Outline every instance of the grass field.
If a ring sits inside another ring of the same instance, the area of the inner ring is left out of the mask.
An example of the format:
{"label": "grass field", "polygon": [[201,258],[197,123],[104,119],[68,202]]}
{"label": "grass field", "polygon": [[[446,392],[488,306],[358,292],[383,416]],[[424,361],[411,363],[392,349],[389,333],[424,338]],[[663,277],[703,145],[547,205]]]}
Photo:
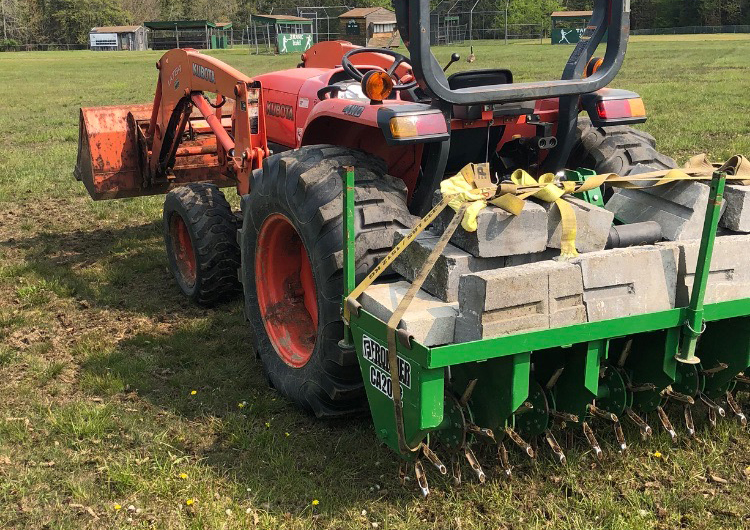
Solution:
{"label": "grass field", "polygon": [[[469,481],[455,489],[431,472],[433,495],[423,502],[414,487],[399,486],[394,456],[377,444],[369,419],[330,423],[314,421],[268,389],[251,349],[240,301],[208,311],[188,304],[179,295],[167,271],[162,248],[159,197],[94,203],[71,175],[76,156],[78,107],[148,102],[154,93],[157,53],[0,53],[0,90],[5,94],[0,117],[0,528],[161,528],[499,529],[546,528],[553,529],[750,528],[750,435],[729,420],[710,433],[699,419],[699,438],[672,445],[661,432],[646,444],[629,428],[630,455],[615,457],[612,436],[601,432],[610,458],[598,465],[580,443],[569,450],[569,465],[560,468],[545,454],[532,463],[515,456],[515,479],[502,481],[489,455],[480,455],[492,478],[484,487]],[[656,136],[661,150],[682,162],[690,155],[704,151],[717,161],[736,153],[750,154],[750,40],[746,36],[636,37],[616,86],[641,92],[652,117],[644,128]],[[476,45],[473,68],[510,67],[518,80],[558,77],[570,48],[561,45]],[[254,57],[239,49],[214,54],[249,74],[295,65],[297,57]],[[452,50],[443,47],[439,59],[444,62]]]}

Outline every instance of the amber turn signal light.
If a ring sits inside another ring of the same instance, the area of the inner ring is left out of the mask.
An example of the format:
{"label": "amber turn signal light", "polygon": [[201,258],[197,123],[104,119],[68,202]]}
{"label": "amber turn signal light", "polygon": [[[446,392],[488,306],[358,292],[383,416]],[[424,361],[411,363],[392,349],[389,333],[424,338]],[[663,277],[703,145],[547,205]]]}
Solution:
{"label": "amber turn signal light", "polygon": [[605,60],[601,57],[592,57],[587,64],[584,73],[584,77],[589,77],[598,71],[598,70],[602,65]]}
{"label": "amber turn signal light", "polygon": [[363,93],[369,98],[374,101],[383,101],[390,95],[393,89],[394,83],[393,79],[385,72],[378,70],[369,70],[363,77],[361,82]]}

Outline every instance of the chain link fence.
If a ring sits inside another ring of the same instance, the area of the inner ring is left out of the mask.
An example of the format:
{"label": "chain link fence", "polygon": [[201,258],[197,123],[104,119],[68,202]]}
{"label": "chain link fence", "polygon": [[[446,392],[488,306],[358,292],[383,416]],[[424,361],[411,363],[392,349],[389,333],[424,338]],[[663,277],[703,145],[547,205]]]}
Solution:
{"label": "chain link fence", "polygon": [[660,35],[683,34],[720,34],[743,33],[750,33],[750,25],[725,25],[721,26],[693,26],[666,28],[642,29],[631,31],[631,35]]}

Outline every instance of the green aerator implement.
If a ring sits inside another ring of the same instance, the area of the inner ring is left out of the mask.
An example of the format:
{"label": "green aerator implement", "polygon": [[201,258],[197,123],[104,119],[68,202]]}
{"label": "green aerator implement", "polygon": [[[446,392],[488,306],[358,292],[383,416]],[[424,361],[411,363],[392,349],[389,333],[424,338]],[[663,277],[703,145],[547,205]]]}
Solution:
{"label": "green aerator implement", "polygon": [[[542,440],[562,462],[566,457],[556,438],[562,429],[581,433],[599,458],[603,453],[596,436],[602,422],[609,423],[621,452],[628,448],[620,421],[633,421],[645,437],[659,424],[676,438],[665,405],[681,405],[688,434],[694,434],[693,408],[706,409],[711,423],[728,414],[747,422],[731,393],[749,382],[742,373],[750,364],[750,279],[742,259],[750,250],[750,225],[750,208],[743,208],[749,187],[727,185],[726,211],[721,210],[724,179],[750,184],[746,159],[737,156],[719,172],[701,156],[677,173],[672,159],[656,151],[654,138],[630,126],[646,121],[645,105],[637,93],[607,87],[622,66],[629,33],[630,0],[595,0],[593,15],[558,80],[518,83],[505,67],[445,73],[460,58],[455,53],[444,68],[430,52],[430,0],[394,0],[398,29],[409,55],[337,41],[318,43],[301,55],[299,67],[250,77],[216,59],[192,50],[171,49],[156,63],[159,75],[153,104],[82,109],[76,174],[95,200],[167,193],[163,218],[167,261],[178,288],[194,302],[208,306],[242,294],[256,352],[271,386],[295,404],[323,419],[370,411],[377,436],[415,468],[422,492],[428,491],[423,459],[447,474],[447,457],[457,481],[466,462],[482,482],[486,476],[472,449],[476,442],[495,444],[503,471],[510,475],[508,448],[513,444],[532,457]],[[220,187],[234,186],[241,197],[241,213],[233,212]],[[604,58],[593,56],[606,37]]]}
{"label": "green aerator implement", "polygon": [[[408,293],[394,312],[397,320],[386,323],[364,310],[353,295],[345,298],[351,338],[357,353],[377,436],[408,462],[414,462],[419,487],[425,495],[429,492],[422,457],[444,474],[449,470],[437,454],[441,450],[450,455],[454,480],[461,481],[461,459],[467,463],[482,483],[486,477],[470,446],[476,441],[497,444],[499,462],[506,475],[511,474],[506,441],[518,446],[530,457],[536,456],[531,444],[542,437],[562,464],[566,458],[554,434],[561,429],[580,429],[598,459],[604,455],[590,422],[594,417],[611,424],[620,453],[628,449],[619,419],[628,417],[646,438],[654,431],[644,418],[653,415],[674,440],[678,436],[664,408],[669,403],[682,404],[687,434],[696,435],[691,412],[698,403],[703,405],[712,426],[729,411],[745,426],[748,422],[731,392],[746,389],[750,380],[742,374],[750,365],[750,299],[704,304],[725,183],[724,173],[715,173],[710,183],[711,188],[689,305],[669,310],[503,336],[474,342],[429,348],[418,343],[404,330],[395,328],[408,303]],[[346,256],[354,255],[353,224],[345,225]],[[352,170],[348,170],[344,204],[353,202]],[[345,279],[353,278],[353,261],[346,260]],[[421,279],[430,271],[428,259]]]}

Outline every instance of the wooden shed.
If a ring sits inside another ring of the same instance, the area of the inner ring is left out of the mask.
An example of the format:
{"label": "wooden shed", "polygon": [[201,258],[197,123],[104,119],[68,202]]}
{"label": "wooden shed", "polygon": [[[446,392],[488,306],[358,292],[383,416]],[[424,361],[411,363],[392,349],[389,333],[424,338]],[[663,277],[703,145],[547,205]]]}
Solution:
{"label": "wooden shed", "polygon": [[370,8],[356,8],[339,15],[340,27],[340,34],[343,39],[362,46],[387,48],[400,46],[400,36],[397,29],[395,13],[383,7],[372,7]]}
{"label": "wooden shed", "polygon": [[89,35],[90,48],[93,50],[107,50],[111,51],[122,50],[142,51],[148,49],[147,30],[144,26],[107,26],[105,27],[95,27],[90,30]]}

